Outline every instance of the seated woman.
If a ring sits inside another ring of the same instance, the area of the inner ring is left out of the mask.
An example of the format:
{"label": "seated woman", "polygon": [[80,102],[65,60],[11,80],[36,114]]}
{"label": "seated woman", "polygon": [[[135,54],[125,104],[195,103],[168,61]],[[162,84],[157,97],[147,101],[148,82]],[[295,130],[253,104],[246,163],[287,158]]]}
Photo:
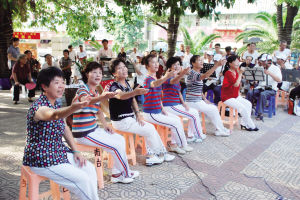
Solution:
{"label": "seated woman", "polygon": [[[128,161],[126,156],[126,152],[125,139],[120,135],[116,134],[112,132],[112,128],[108,125],[102,112],[100,108],[100,101],[104,99],[110,98],[115,96],[115,93],[105,92],[99,95],[95,86],[99,85],[102,79],[102,67],[99,63],[95,62],[89,62],[83,72],[82,77],[85,84],[80,87],[77,92],[79,102],[86,101],[86,99],[90,99],[90,105],[87,106],[75,112],[74,111],[72,129],[73,135],[78,143],[86,145],[91,146],[99,147],[112,154],[114,161],[114,165],[112,172],[111,182],[115,183],[119,182],[124,183],[129,183],[134,181],[132,180],[140,174],[136,171],[131,171],[129,168]],[[97,123],[97,117],[101,123],[104,128],[100,128]]]}
{"label": "seated woman", "polygon": [[227,60],[226,66],[224,72],[224,79],[221,91],[221,99],[225,104],[238,110],[242,117],[241,120],[241,129],[244,129],[248,131],[258,131],[258,129],[253,122],[251,118],[252,104],[247,100],[241,97],[239,93],[240,86],[242,75],[244,71],[244,69],[242,66],[238,72],[239,64],[239,59],[238,61],[237,56],[234,55],[228,57]]}
{"label": "seated woman", "polygon": [[[13,67],[12,72],[12,76],[14,81],[14,85],[13,98],[14,104],[18,104],[20,91],[20,84],[24,85],[27,83],[33,83],[33,81],[31,75],[31,71],[30,67],[27,62],[27,57],[25,54],[21,54],[18,58],[18,59],[14,66]],[[29,102],[33,102],[33,99],[32,99],[35,95],[35,89],[31,89],[33,90],[29,90],[28,96],[28,100]]]}
{"label": "seated woman", "polygon": [[187,142],[202,142],[202,139],[205,139],[206,136],[203,134],[199,114],[197,110],[188,106],[183,99],[181,92],[180,80],[188,73],[189,73],[190,67],[181,70],[181,59],[178,57],[172,57],[167,60],[166,65],[166,70],[170,70],[174,71],[177,75],[173,78],[169,78],[168,80],[164,82],[162,86],[163,90],[163,96],[162,100],[164,108],[167,112],[171,113],[178,116],[187,117],[189,120],[188,131],[188,135]]}
{"label": "seated woman", "polygon": [[171,128],[172,136],[172,143],[170,147],[170,151],[173,151],[180,154],[184,154],[193,150],[193,147],[188,146],[186,138],[184,131],[183,126],[179,117],[173,114],[166,111],[162,105],[162,101],[161,97],[162,93],[162,84],[169,79],[175,76],[175,72],[170,70],[166,72],[166,74],[160,79],[156,79],[156,73],[159,67],[158,61],[155,55],[149,54],[145,59],[145,64],[148,71],[148,74],[144,82],[144,88],[149,89],[149,92],[145,94],[145,101],[143,105],[144,117],[146,121],[166,127]]}
{"label": "seated woman", "polygon": [[[97,177],[94,165],[84,159],[79,151],[77,151],[74,139],[68,126],[65,126],[64,118],[70,115],[75,111],[88,105],[88,100],[80,102],[74,102],[71,106],[63,108],[59,108],[56,99],[62,97],[65,87],[62,71],[55,67],[49,67],[49,68],[41,70],[36,81],[42,90],[42,94],[31,106],[28,111],[27,118],[27,138],[26,145],[24,150],[23,165],[29,166],[32,171],[37,174],[48,178],[60,185],[68,189],[82,200],[95,200],[99,199],[97,191]],[[62,140],[63,136],[71,149],[71,150],[66,147]]]}
{"label": "seated woman", "polygon": [[164,161],[170,161],[176,157],[168,154],[161,139],[154,126],[149,123],[144,121],[142,116],[139,110],[135,97],[137,95],[142,95],[148,92],[150,90],[138,87],[133,91],[126,79],[128,76],[128,70],[123,60],[117,59],[112,62],[111,68],[111,72],[115,78],[115,81],[106,90],[117,93],[117,95],[109,100],[109,105],[110,115],[112,122],[113,127],[118,130],[132,133],[140,135],[145,137],[146,146],[147,152],[146,165],[149,166],[162,163]]}
{"label": "seated woman", "polygon": [[186,79],[187,89],[186,95],[186,99],[187,105],[203,113],[208,116],[216,128],[215,136],[230,136],[230,131],[224,127],[218,110],[216,106],[208,101],[203,94],[203,80],[210,76],[221,64],[222,62],[221,60],[217,63],[208,71],[204,74],[201,74],[200,70],[203,68],[204,58],[197,55],[191,56],[190,62],[192,66],[192,69],[188,75]]}

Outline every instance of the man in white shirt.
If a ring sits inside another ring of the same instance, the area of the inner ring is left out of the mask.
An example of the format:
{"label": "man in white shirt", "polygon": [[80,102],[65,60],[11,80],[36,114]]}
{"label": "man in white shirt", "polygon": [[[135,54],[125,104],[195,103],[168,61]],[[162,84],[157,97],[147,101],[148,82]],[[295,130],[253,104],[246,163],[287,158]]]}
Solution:
{"label": "man in white shirt", "polygon": [[134,62],[135,63],[137,63],[137,55],[138,55],[136,47],[135,48],[134,46],[133,51],[130,55],[130,60]]}
{"label": "man in white shirt", "polygon": [[[206,51],[207,58],[208,59],[203,62],[209,64],[214,64],[214,52],[210,51]],[[222,55],[220,54],[215,54],[219,59],[220,55],[222,58]]]}
{"label": "man in white shirt", "polygon": [[250,43],[248,50],[244,53],[242,58],[245,63],[247,57],[250,56],[253,58],[251,62],[252,64],[256,64],[257,62],[257,58],[259,57],[259,53],[256,50],[256,44],[254,43]]}
{"label": "man in white shirt", "polygon": [[100,58],[113,58],[113,54],[112,49],[108,48],[108,40],[104,39],[102,41],[103,48],[99,50],[98,56],[97,57],[97,61],[100,62]]}
{"label": "man in white shirt", "polygon": [[[289,69],[293,69],[293,66],[287,61],[287,57],[286,54],[283,53],[277,54],[276,60],[277,58],[277,67],[280,67],[278,68],[282,70]],[[290,87],[290,82],[286,81],[281,81],[283,82],[278,84],[278,88],[285,91],[288,91]]]}
{"label": "man in white shirt", "polygon": [[193,55],[194,54],[190,53],[190,46],[188,46],[190,45],[186,46],[186,50],[183,61],[183,67],[185,68],[190,67],[190,60]]}
{"label": "man in white shirt", "polygon": [[45,61],[47,61],[43,64],[41,69],[45,69],[49,67],[56,67],[60,69],[60,68],[57,63],[58,62],[53,62],[52,60],[52,56],[49,54],[47,54],[43,57],[45,57]]}
{"label": "man in white shirt", "polygon": [[262,88],[259,96],[258,103],[259,103],[258,108],[256,111],[258,113],[256,119],[259,120],[263,120],[263,106],[266,105],[267,99],[271,96],[277,95],[276,94],[277,89],[278,91],[277,85],[282,82],[282,76],[280,68],[276,66],[272,63],[272,56],[265,54],[264,54],[261,59],[263,66],[265,66],[264,72],[265,76],[265,81],[261,83],[260,82],[260,87],[265,86],[265,88]]}
{"label": "man in white shirt", "polygon": [[280,43],[279,50],[275,51],[274,54],[274,62],[277,62],[277,57],[281,54],[285,55],[286,59],[287,60],[289,61],[291,57],[291,50],[286,48],[287,46],[287,42],[283,40],[284,41],[280,41]]}
{"label": "man in white shirt", "polygon": [[79,45],[79,48],[80,50],[77,55],[78,60],[82,61],[81,60],[87,59],[87,55],[85,50],[84,52],[83,45]]}
{"label": "man in white shirt", "polygon": [[73,64],[76,60],[76,53],[72,46],[73,45],[69,45],[68,47],[69,53],[69,57],[72,61]]}

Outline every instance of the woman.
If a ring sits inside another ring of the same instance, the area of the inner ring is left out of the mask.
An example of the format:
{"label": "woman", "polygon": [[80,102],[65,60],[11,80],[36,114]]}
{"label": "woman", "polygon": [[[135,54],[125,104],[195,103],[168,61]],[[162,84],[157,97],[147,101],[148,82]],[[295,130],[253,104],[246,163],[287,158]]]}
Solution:
{"label": "woman", "polygon": [[216,106],[208,101],[203,94],[203,80],[207,78],[220,66],[222,61],[220,61],[217,63],[209,70],[204,74],[201,74],[201,69],[203,68],[204,58],[197,55],[191,56],[190,62],[192,66],[192,69],[186,79],[187,89],[186,95],[186,99],[187,105],[207,115],[216,128],[215,135],[218,136],[230,136],[230,131],[224,127],[223,123],[219,114],[219,112]]}
{"label": "woman", "polygon": [[144,82],[144,88],[149,89],[148,93],[144,95],[145,97],[145,101],[143,105],[144,117],[146,121],[171,128],[172,136],[172,142],[170,147],[170,151],[173,151],[180,154],[184,154],[193,150],[193,148],[187,145],[187,142],[184,131],[183,126],[179,117],[173,114],[166,111],[162,105],[161,95],[162,91],[162,84],[166,81],[174,76],[175,72],[170,70],[166,72],[166,74],[160,79],[156,79],[156,73],[159,67],[158,61],[155,55],[149,54],[145,59],[145,64],[148,71],[148,74]]}
{"label": "woman", "polygon": [[[27,63],[27,57],[25,54],[21,54],[18,58],[18,59],[14,66],[13,65],[12,75],[14,82],[14,89],[13,98],[14,104],[18,104],[21,84],[24,85],[27,83],[33,83],[33,81],[31,75],[31,71],[30,67]],[[29,102],[33,102],[33,99],[32,99],[35,95],[35,90],[33,89],[31,90],[29,90],[28,96],[28,100]]]}
{"label": "woman", "polygon": [[121,131],[128,132],[144,136],[146,144],[147,154],[146,161],[146,165],[149,166],[162,163],[164,161],[170,161],[176,157],[168,154],[164,146],[158,133],[153,125],[149,123],[144,121],[142,115],[139,111],[137,103],[134,97],[138,95],[143,95],[150,90],[138,87],[133,90],[132,89],[126,79],[128,76],[128,70],[123,60],[117,59],[112,62],[111,68],[111,72],[115,78],[115,80],[110,86],[107,90],[111,92],[116,92],[117,95],[109,100],[109,107],[112,124],[114,128]]}
{"label": "woman", "polygon": [[[73,117],[72,132],[78,143],[90,146],[100,147],[112,154],[114,161],[114,165],[112,172],[111,182],[115,183],[119,182],[124,183],[130,183],[134,181],[132,180],[140,174],[136,171],[131,171],[129,168],[128,161],[126,156],[126,152],[125,139],[120,135],[116,134],[112,132],[112,128],[108,125],[102,112],[100,108],[100,101],[105,99],[114,97],[117,94],[109,92],[105,92],[99,95],[96,88],[100,83],[102,79],[102,67],[99,63],[95,62],[91,62],[87,64],[82,75],[83,81],[86,83],[80,87],[77,92],[78,97],[78,101],[82,102],[90,98],[90,105],[79,110],[74,113]],[[100,128],[97,123],[97,117],[101,123],[104,128]]]}
{"label": "woman", "polygon": [[[97,191],[97,177],[95,167],[89,162],[85,160],[77,149],[71,132],[67,125],[65,126],[64,118],[70,115],[75,111],[88,105],[89,101],[88,99],[81,102],[74,102],[71,106],[63,108],[59,108],[56,99],[61,98],[64,92],[65,86],[62,70],[54,67],[50,67],[40,71],[37,80],[38,85],[41,87],[42,93],[40,97],[32,104],[28,111],[27,118],[27,140],[24,152],[23,165],[29,166],[32,171],[37,174],[48,178],[68,189],[82,200],[95,200],[99,199]],[[63,136],[71,149],[71,150],[67,148],[62,140]]]}
{"label": "woman", "polygon": [[202,142],[202,139],[205,139],[206,136],[203,134],[199,114],[197,110],[189,107],[185,102],[181,94],[181,87],[179,81],[188,73],[190,69],[189,67],[181,71],[181,59],[178,57],[172,57],[167,60],[166,65],[166,69],[174,71],[177,75],[173,78],[169,78],[168,80],[164,82],[162,86],[163,90],[163,96],[162,100],[164,108],[167,112],[171,113],[178,116],[186,117],[189,119],[188,134],[187,142]]}
{"label": "woman", "polygon": [[238,110],[242,117],[241,120],[241,129],[244,129],[248,131],[258,131],[258,129],[253,122],[251,118],[252,104],[247,100],[241,97],[239,93],[240,86],[242,75],[244,71],[244,69],[245,68],[241,67],[238,72],[239,64],[239,60],[236,58],[238,57],[234,55],[228,57],[224,72],[224,78],[222,87],[221,92],[221,99],[225,104]]}

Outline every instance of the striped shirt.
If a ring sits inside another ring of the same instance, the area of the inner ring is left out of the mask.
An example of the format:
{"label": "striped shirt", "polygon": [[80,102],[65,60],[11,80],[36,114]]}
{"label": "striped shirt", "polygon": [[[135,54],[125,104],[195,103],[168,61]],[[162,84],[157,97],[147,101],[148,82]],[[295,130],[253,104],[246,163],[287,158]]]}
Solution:
{"label": "striped shirt", "polygon": [[172,84],[170,83],[171,79],[168,79],[167,81],[163,83],[162,87],[163,91],[163,95],[162,99],[163,103],[163,106],[175,106],[181,104],[180,97],[179,98],[179,93],[181,89],[181,87],[179,83],[175,84]]}
{"label": "striped shirt", "polygon": [[161,102],[162,86],[151,88],[151,82],[157,80],[150,76],[147,76],[144,81],[144,88],[149,89],[149,91],[148,93],[144,95],[145,99],[145,101],[143,105],[143,111],[146,113],[161,113],[162,109],[161,106]]}
{"label": "striped shirt", "polygon": [[[100,107],[100,103],[94,103],[96,104],[88,105],[88,106],[74,112],[73,117],[72,132],[75,138],[84,137],[95,130],[98,126],[96,119],[97,119],[96,115],[98,112]],[[98,92],[96,90],[94,93],[90,91],[87,85],[82,85],[77,91],[77,93],[76,93],[79,97],[79,99],[85,96],[89,96],[94,97],[98,96]]]}
{"label": "striped shirt", "polygon": [[203,82],[201,79],[200,81],[201,73],[197,72],[196,71],[192,69],[186,79],[187,88],[186,97],[186,101],[189,102],[197,102],[203,100]]}

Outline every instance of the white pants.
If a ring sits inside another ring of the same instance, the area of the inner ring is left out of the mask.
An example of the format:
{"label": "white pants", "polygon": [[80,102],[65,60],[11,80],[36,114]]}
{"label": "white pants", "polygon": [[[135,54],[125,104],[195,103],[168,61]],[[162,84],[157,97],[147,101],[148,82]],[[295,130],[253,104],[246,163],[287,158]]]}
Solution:
{"label": "white pants", "polygon": [[213,123],[217,130],[222,131],[224,130],[224,126],[219,113],[218,109],[215,105],[211,104],[208,104],[203,100],[196,102],[187,102],[187,105],[199,111],[199,112],[203,112],[206,116],[207,115],[211,122]]}
{"label": "white pants", "polygon": [[236,97],[238,98],[231,98],[227,100],[224,102],[225,104],[238,110],[238,112],[242,115],[240,124],[247,127],[248,128],[254,128],[256,127],[254,123],[251,118],[252,105],[251,102],[240,96]]}
{"label": "white pants", "polygon": [[97,128],[94,132],[90,133],[86,136],[81,138],[76,138],[76,139],[78,143],[90,146],[98,147],[103,149],[111,154],[114,160],[114,165],[112,170],[112,174],[117,174],[122,173],[122,175],[126,177],[130,177],[130,171],[128,162],[126,154],[126,143],[124,137],[118,134],[114,133],[113,134],[109,133],[103,129],[101,128]]}
{"label": "white pants", "polygon": [[121,131],[128,132],[144,136],[146,145],[147,153],[149,155],[157,155],[164,154],[166,153],[166,149],[160,137],[155,128],[152,124],[149,123],[144,121],[145,125],[141,126],[133,117],[128,117],[118,121],[112,121],[112,124],[114,128]]}
{"label": "white pants", "polygon": [[188,130],[188,137],[192,137],[194,136],[200,139],[203,133],[200,119],[198,111],[195,109],[191,108],[190,107],[188,111],[182,106],[184,105],[177,105],[175,106],[165,106],[164,109],[168,112],[176,115],[179,116],[185,117],[189,119]]}
{"label": "white pants", "polygon": [[146,121],[156,124],[160,125],[165,126],[171,129],[172,137],[172,142],[175,141],[179,147],[185,147],[187,146],[187,142],[183,127],[183,126],[179,117],[173,114],[168,112],[167,115],[163,115],[162,113],[154,114],[156,113],[144,113],[144,117]]}
{"label": "white pants", "polygon": [[95,168],[93,164],[87,161],[85,167],[84,165],[81,169],[75,161],[72,153],[67,153],[67,158],[70,163],[66,163],[44,168],[34,167],[29,167],[33,172],[41,176],[46,177],[69,190],[82,200],[98,200],[97,185],[97,176]]}

